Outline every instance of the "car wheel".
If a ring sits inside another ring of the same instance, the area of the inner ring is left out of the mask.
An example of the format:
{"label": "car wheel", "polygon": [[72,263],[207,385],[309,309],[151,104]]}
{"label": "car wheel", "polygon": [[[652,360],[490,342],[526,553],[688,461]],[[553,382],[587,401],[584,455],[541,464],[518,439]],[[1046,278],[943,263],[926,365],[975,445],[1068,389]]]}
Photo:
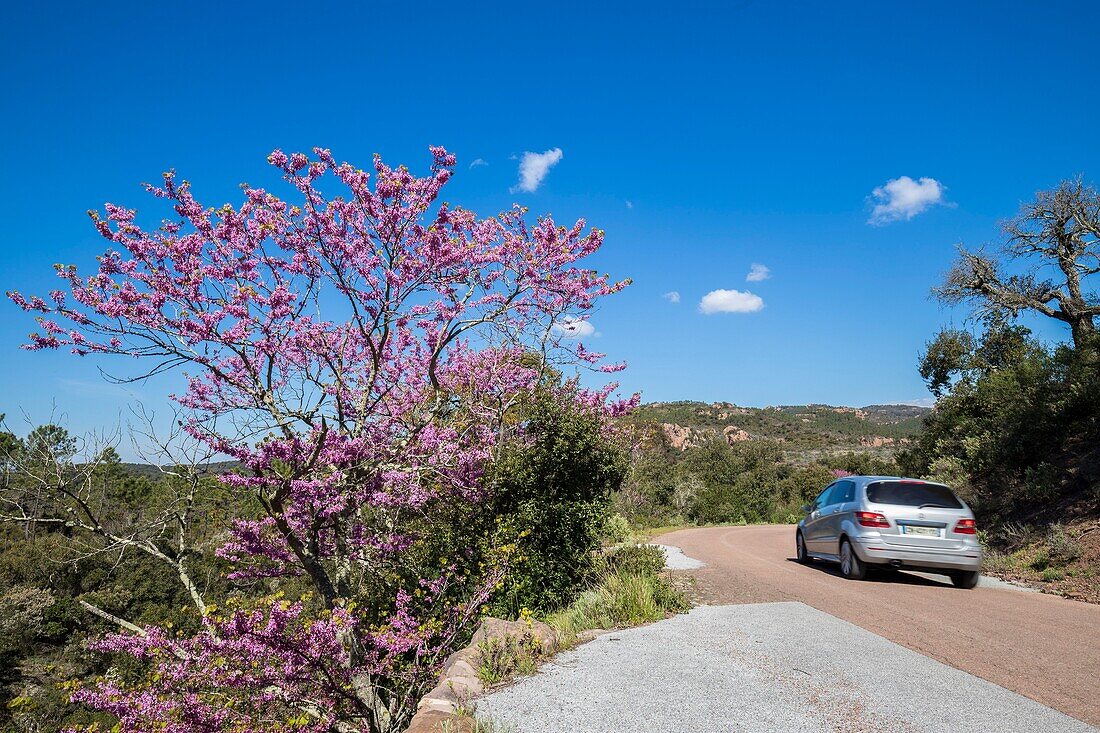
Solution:
{"label": "car wheel", "polygon": [[845,578],[853,580],[861,580],[866,577],[867,567],[865,563],[861,561],[854,551],[849,541],[846,539],[842,541],[840,549],[840,565],[841,573]]}
{"label": "car wheel", "polygon": [[796,561],[802,564],[810,564],[813,559],[807,552],[803,535],[801,532],[796,532]]}
{"label": "car wheel", "polygon": [[951,574],[951,580],[956,587],[964,589],[973,589],[978,585],[980,574],[978,571],[958,571]]}

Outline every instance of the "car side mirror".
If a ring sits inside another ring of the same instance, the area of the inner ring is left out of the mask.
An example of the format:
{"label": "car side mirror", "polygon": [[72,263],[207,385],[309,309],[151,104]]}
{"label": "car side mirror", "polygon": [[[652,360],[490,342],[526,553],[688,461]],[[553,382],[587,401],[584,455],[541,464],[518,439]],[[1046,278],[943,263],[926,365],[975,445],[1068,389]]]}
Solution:
{"label": "car side mirror", "polygon": [[811,512],[813,508],[810,504],[805,504],[801,506],[801,510],[802,512],[807,514]]}

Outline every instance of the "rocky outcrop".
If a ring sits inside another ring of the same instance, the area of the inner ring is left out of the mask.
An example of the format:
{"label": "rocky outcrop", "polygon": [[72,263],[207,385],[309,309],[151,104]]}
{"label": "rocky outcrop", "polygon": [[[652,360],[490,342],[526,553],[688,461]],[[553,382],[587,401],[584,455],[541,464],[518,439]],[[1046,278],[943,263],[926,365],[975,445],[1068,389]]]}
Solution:
{"label": "rocky outcrop", "polygon": [[683,426],[667,423],[662,423],[661,427],[670,444],[674,449],[682,451],[693,445],[693,432],[691,428]]}
{"label": "rocky outcrop", "polygon": [[742,429],[732,425],[727,427],[723,430],[723,434],[728,445],[733,445],[734,443],[748,441],[753,439],[749,433]]}

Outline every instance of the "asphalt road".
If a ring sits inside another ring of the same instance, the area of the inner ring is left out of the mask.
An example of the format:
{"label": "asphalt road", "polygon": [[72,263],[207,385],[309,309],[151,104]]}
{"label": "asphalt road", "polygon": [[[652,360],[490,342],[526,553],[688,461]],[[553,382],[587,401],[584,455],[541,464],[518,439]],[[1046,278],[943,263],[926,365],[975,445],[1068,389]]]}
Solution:
{"label": "asphalt road", "polygon": [[708,604],[742,604],[797,601],[844,620],[933,659],[996,684],[1100,728],[1100,606],[1001,587],[962,590],[926,577],[905,573],[860,582],[843,579],[832,565],[818,563],[806,567],[795,563],[792,526],[748,526],[681,530],[658,537],[654,541],[681,548],[688,556],[703,561],[707,566],[690,571],[698,580]]}
{"label": "asphalt road", "polygon": [[619,733],[645,730],[673,733],[958,733],[966,730],[999,733],[1097,733],[1095,728],[1025,697],[914,652],[859,627],[798,602],[696,607],[686,614],[646,626],[609,633],[553,659],[536,673],[476,700],[476,714],[505,724],[501,729],[529,733]]}

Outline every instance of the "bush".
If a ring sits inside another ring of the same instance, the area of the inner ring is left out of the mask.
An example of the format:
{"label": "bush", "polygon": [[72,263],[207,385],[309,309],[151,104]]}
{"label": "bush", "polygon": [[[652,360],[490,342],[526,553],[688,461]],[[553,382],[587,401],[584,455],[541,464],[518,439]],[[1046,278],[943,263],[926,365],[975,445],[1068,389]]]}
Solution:
{"label": "bush", "polygon": [[629,545],[616,549],[607,555],[606,564],[609,571],[613,573],[621,573],[639,575],[655,575],[661,573],[665,566],[665,555],[662,549],[653,545]]}
{"label": "bush", "polygon": [[1061,524],[1053,524],[1049,530],[1046,538],[1046,542],[1052,558],[1056,558],[1060,564],[1068,564],[1078,559],[1081,554],[1081,548],[1077,539],[1069,534]]}
{"label": "bush", "polygon": [[1048,552],[1044,550],[1040,550],[1032,559],[1030,563],[1031,568],[1038,571],[1044,571],[1050,567],[1050,557]]}
{"label": "bush", "polygon": [[1055,582],[1063,580],[1066,576],[1064,571],[1052,568],[1048,568],[1042,571],[1041,577],[1044,582]]}
{"label": "bush", "polygon": [[517,733],[517,729],[513,724],[490,717],[474,716],[470,717],[468,725],[457,725],[451,720],[442,720],[439,724],[440,733],[476,733]]}
{"label": "bush", "polygon": [[479,679],[487,686],[511,679],[517,676],[526,676],[534,673],[543,653],[541,642],[528,631],[521,637],[510,635],[487,639],[477,644],[480,657],[477,673]]}
{"label": "bush", "polygon": [[1019,523],[1039,527],[1056,520],[1072,505],[1084,513],[1095,515],[1100,501],[1100,449],[1100,363],[1092,353],[1065,346],[1050,348],[1035,338],[1026,328],[994,323],[978,338],[946,330],[929,344],[920,368],[932,388],[942,395],[916,441],[898,454],[906,474],[950,480],[959,488],[984,525]]}
{"label": "bush", "polygon": [[675,588],[669,579],[659,574],[621,571],[606,572],[598,585],[582,593],[568,608],[551,615],[545,620],[555,629],[562,647],[575,643],[578,633],[585,630],[618,628],[638,625],[663,619],[669,614],[687,610],[688,604],[682,592]]}
{"label": "bush", "polygon": [[615,544],[625,542],[629,535],[631,530],[629,521],[620,513],[614,513],[607,517],[604,523],[603,530],[603,536],[609,542]]}
{"label": "bush", "polygon": [[489,479],[493,488],[493,508],[501,528],[496,541],[516,546],[509,572],[490,605],[494,615],[515,618],[523,608],[546,613],[567,606],[598,569],[601,535],[607,525],[607,513],[612,492],[620,487],[628,467],[628,453],[609,430],[603,414],[580,406],[568,393],[570,387],[548,387],[540,390],[518,409],[515,419],[523,428],[521,437],[505,445]]}

